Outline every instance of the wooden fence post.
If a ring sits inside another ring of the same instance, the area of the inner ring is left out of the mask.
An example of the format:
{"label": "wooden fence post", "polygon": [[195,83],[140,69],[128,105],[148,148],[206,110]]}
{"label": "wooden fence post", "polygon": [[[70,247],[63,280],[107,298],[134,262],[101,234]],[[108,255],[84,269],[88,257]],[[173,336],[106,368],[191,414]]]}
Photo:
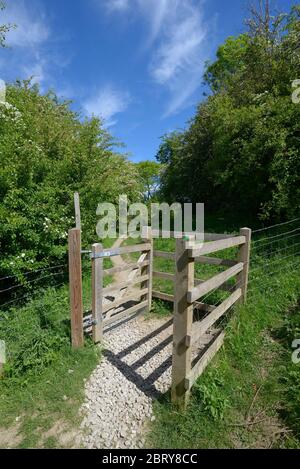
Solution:
{"label": "wooden fence post", "polygon": [[141,289],[147,288],[148,290],[147,296],[143,297],[141,301],[145,301],[148,300],[148,304],[147,308],[150,313],[152,306],[152,301],[153,279],[153,242],[152,231],[151,227],[143,227],[142,232],[142,237],[144,242],[151,244],[151,249],[147,252],[147,256],[145,261],[149,261],[149,265],[141,269],[141,276],[148,275],[149,279],[141,285]]}
{"label": "wooden fence post", "polygon": [[185,409],[187,405],[190,391],[187,386],[187,381],[191,372],[192,359],[191,352],[191,341],[193,317],[193,304],[188,303],[187,296],[188,291],[194,287],[194,258],[189,258],[186,243],[183,239],[176,239],[176,254],[175,258],[176,266],[175,294],[174,303],[173,349],[172,370],[172,401],[177,404],[180,409]]}
{"label": "wooden fence post", "polygon": [[251,242],[252,230],[248,228],[242,228],[240,231],[240,235],[246,237],[246,243],[240,246],[239,252],[238,261],[244,263],[244,267],[242,271],[239,275],[237,281],[237,287],[242,289],[242,295],[239,303],[245,304],[247,300],[248,281],[249,277],[250,259],[251,246]]}
{"label": "wooden fence post", "polygon": [[103,258],[98,257],[103,250],[102,244],[94,244],[92,247],[92,306],[93,328],[93,339],[94,343],[99,343],[103,338]]}
{"label": "wooden fence post", "polygon": [[81,251],[81,230],[76,228],[69,231],[69,282],[70,296],[71,318],[71,330],[72,344],[73,348],[78,348],[84,346],[83,331],[83,313],[82,290],[82,274]]}

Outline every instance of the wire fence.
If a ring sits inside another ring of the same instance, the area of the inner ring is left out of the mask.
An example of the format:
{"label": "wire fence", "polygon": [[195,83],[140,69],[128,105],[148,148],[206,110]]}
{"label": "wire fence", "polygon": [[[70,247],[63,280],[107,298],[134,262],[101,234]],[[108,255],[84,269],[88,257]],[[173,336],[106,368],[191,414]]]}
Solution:
{"label": "wire fence", "polygon": [[[300,235],[300,226],[292,230],[288,229],[281,233],[257,240],[253,239],[251,247],[251,253],[248,286],[248,291],[250,295],[258,290],[264,290],[267,284],[272,283],[274,276],[285,272],[289,270],[294,273],[300,269],[300,249],[299,251],[300,242],[293,242]],[[215,308],[221,305],[226,298],[237,288],[237,284],[235,283],[225,292],[221,292],[219,286],[201,298],[201,303],[206,303]],[[281,227],[286,227],[291,224],[300,221],[300,217],[291,221],[254,231],[253,234],[261,234],[267,231]],[[226,315],[217,323],[220,328],[227,320]],[[288,242],[285,246],[274,248],[274,243]],[[238,285],[239,288],[243,288],[246,284]],[[207,312],[202,318],[206,317],[211,313]]]}
{"label": "wire fence", "polygon": [[[288,262],[285,266],[275,270],[266,272],[264,277],[264,272],[262,272],[263,267],[250,271],[250,278],[252,273],[256,270],[259,274],[255,277],[249,279],[247,284],[248,286],[248,294],[250,297],[252,293],[257,295],[257,291],[266,291],[266,286],[273,286],[272,280],[272,276],[284,273],[288,270],[294,273],[300,269],[300,257],[293,262]],[[216,288],[201,299],[201,302],[209,304],[210,307],[216,308],[222,304],[230,294],[232,294],[237,287],[234,283],[226,292],[220,292],[219,287]],[[220,319],[217,324],[218,328],[222,328],[227,322],[229,313]],[[210,301],[210,298],[213,298],[216,293],[218,293],[218,299]],[[209,316],[210,312],[207,312],[200,318],[203,319]],[[238,288],[243,288],[245,285],[245,283],[238,285]],[[263,278],[265,283],[260,282]]]}
{"label": "wire fence", "polygon": [[50,266],[51,267],[47,266],[47,267],[34,270],[31,270],[27,272],[21,272],[18,274],[7,276],[0,278],[0,282],[4,280],[6,280],[16,278],[25,277],[29,275],[35,274],[46,271],[54,270],[58,268],[63,268],[67,267],[68,264],[58,264],[60,265]]}
{"label": "wire fence", "polygon": [[272,229],[279,228],[283,226],[285,226],[289,224],[292,224],[296,222],[300,221],[300,218],[297,218],[292,220],[278,224],[270,226],[256,230],[255,230],[251,233],[255,234],[271,230]]}
{"label": "wire fence", "polygon": [[[20,305],[33,298],[44,289],[50,287],[58,288],[61,285],[66,283],[67,278],[68,264],[58,264],[54,266],[49,266],[14,275],[5,276],[0,278],[0,285],[6,284],[10,280],[9,284],[0,289],[0,310],[4,311],[14,306]],[[37,278],[31,278],[34,274]],[[63,283],[61,277],[65,279]]]}
{"label": "wire fence", "polygon": [[30,286],[30,285],[43,280],[53,278],[60,275],[64,275],[66,273],[64,272],[60,272],[56,273],[53,273],[49,275],[44,276],[28,281],[24,282],[26,283],[21,283],[2,290],[0,290],[0,294],[12,291],[18,288],[24,288]]}
{"label": "wire fence", "polygon": [[[251,249],[252,253],[251,258],[249,289],[251,288],[251,282],[261,276],[273,276],[280,271],[284,270],[285,266],[281,265],[283,260],[290,268],[294,267],[295,269],[299,267],[300,253],[299,246],[300,226],[292,227],[293,223],[299,225],[300,218],[296,218],[290,221],[253,231],[253,237]],[[0,291],[0,310],[4,310],[11,307],[22,303],[31,298],[42,289],[45,283],[54,288],[58,288],[67,283],[67,278],[68,264],[64,263],[53,266],[49,266],[0,278],[0,286],[4,283]],[[91,268],[90,262],[83,259],[82,267],[84,276],[90,274]],[[204,296],[201,301],[204,303],[210,299],[220,289],[216,289]],[[263,233],[270,233],[271,230],[279,230],[283,229],[284,231],[265,237]],[[217,306],[223,302],[226,292],[222,298],[217,300],[212,306]],[[286,262],[294,257],[297,259],[295,263]],[[260,239],[255,239],[255,235],[262,236]],[[59,277],[65,277],[63,283]],[[31,278],[34,274],[37,278]],[[234,284],[232,290],[236,287]]]}

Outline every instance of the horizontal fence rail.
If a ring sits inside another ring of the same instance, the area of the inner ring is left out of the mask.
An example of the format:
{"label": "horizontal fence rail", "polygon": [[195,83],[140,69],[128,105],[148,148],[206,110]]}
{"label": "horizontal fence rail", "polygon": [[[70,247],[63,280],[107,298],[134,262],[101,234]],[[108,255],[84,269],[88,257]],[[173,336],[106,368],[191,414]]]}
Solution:
{"label": "horizontal fence rail", "polygon": [[231,267],[237,264],[237,261],[235,261],[227,259],[222,259],[210,257],[201,256],[195,258],[195,262],[198,263],[209,265],[220,266],[226,266]]}
{"label": "horizontal fence rail", "polygon": [[225,332],[222,332],[215,340],[205,352],[194,366],[191,371],[189,377],[185,381],[185,389],[188,393],[197,379],[203,372],[209,363],[220,349],[224,342],[225,336]]}
{"label": "horizontal fence rail", "polygon": [[[164,293],[156,291],[153,291],[153,298],[159,299],[167,302],[174,303],[175,299],[174,295]],[[214,309],[214,307],[210,305],[203,303],[199,302],[195,302],[193,306],[195,311],[201,311],[207,313],[211,313]]]}
{"label": "horizontal fence rail", "polygon": [[158,278],[174,282],[175,280],[175,276],[176,275],[163,272],[159,272],[155,271],[153,273],[153,277],[156,278]]}
{"label": "horizontal fence rail", "polygon": [[152,295],[153,297],[154,298],[169,302],[174,302],[174,295],[172,295],[164,293],[157,291],[153,291]]}
{"label": "horizontal fence rail", "polygon": [[[246,300],[250,259],[251,229],[243,228],[238,236],[228,236],[220,238],[215,234],[212,240],[210,236],[205,237],[211,240],[199,246],[196,242],[187,242],[182,239],[176,240],[176,248],[175,261],[176,271],[175,276],[170,277],[158,271],[155,275],[159,278],[171,279],[175,282],[174,297],[174,332],[172,370],[172,401],[181,408],[185,408],[188,402],[190,390],[197,379],[203,372],[209,363],[222,346],[226,334],[217,325],[220,319],[236,304]],[[229,268],[206,281],[195,279],[195,263],[225,267]],[[205,305],[205,298],[218,289],[230,292],[230,296],[217,306]],[[215,257],[207,257],[207,255],[238,246],[238,259],[223,259]],[[194,311],[197,307],[201,311],[205,312],[206,316],[202,319],[194,322]],[[192,350],[202,350],[198,357],[193,359]],[[235,285],[230,283],[235,276]],[[202,348],[210,340],[207,346]]]}
{"label": "horizontal fence rail", "polygon": [[[95,244],[89,252],[92,263],[92,321],[88,324],[92,326],[93,338],[95,343],[102,340],[105,327],[146,310],[150,312],[152,297],[174,304],[172,371],[172,401],[184,408],[188,401],[190,391],[194,383],[223,344],[225,333],[220,327],[220,321],[234,305],[246,301],[250,259],[251,230],[244,228],[237,236],[206,233],[201,245],[193,233],[170,233],[176,236],[176,252],[153,250],[153,231],[147,227],[143,229],[142,244],[104,249],[101,244]],[[81,250],[80,229],[70,231],[69,253],[70,257],[70,289],[72,313],[72,335],[73,345],[77,347],[83,344],[82,337],[83,321],[81,267]],[[227,267],[225,271],[216,274],[211,278],[204,280],[195,277],[195,264],[219,267]],[[153,258],[165,259],[174,262],[175,273],[153,270]],[[153,290],[152,283],[155,278],[174,283],[174,295]],[[104,269],[104,259],[139,253],[138,261],[129,258],[120,265],[112,259],[114,265],[110,268]],[[208,304],[207,298],[218,289],[228,292],[228,298],[217,305]],[[210,255],[235,247],[239,248],[237,259],[227,259]],[[105,288],[103,284],[104,276],[116,276],[114,282]],[[117,275],[122,273],[127,273],[124,278]]]}
{"label": "horizontal fence rail", "polygon": [[120,313],[116,314],[110,318],[108,319],[104,319],[103,322],[104,326],[107,326],[117,321],[127,317],[147,307],[148,301],[149,300],[146,300]]}
{"label": "horizontal fence rail", "polygon": [[134,279],[135,280],[121,282],[117,284],[112,284],[111,286],[107,287],[103,290],[103,294],[104,296],[108,296],[108,294],[119,290],[133,286],[137,284],[142,283],[148,280],[149,280],[149,275],[143,275],[145,276],[140,276]]}
{"label": "horizontal fence rail", "polygon": [[196,258],[202,256],[206,254],[210,254],[227,249],[233,247],[241,245],[246,243],[246,236],[240,236],[238,237],[233,237],[223,240],[209,242],[202,245],[202,247],[196,247],[192,249],[189,249],[189,256],[192,258]]}
{"label": "horizontal fence rail", "polygon": [[143,252],[152,250],[151,249],[151,244],[140,244],[142,245],[128,246],[122,247],[114,249],[102,249],[102,251],[97,254],[92,253],[91,256],[93,258],[97,258],[97,257],[101,258],[110,257],[120,256],[121,255],[134,253],[142,251]]}
{"label": "horizontal fence rail", "polygon": [[200,340],[201,336],[211,328],[242,296],[242,290],[238,289],[227,299],[219,306],[215,308],[213,308],[211,312],[208,316],[198,323],[194,333],[193,339],[193,343],[196,344]]}
{"label": "horizontal fence rail", "polygon": [[204,241],[213,241],[226,239],[232,237],[232,234],[227,234],[209,233],[193,232],[171,231],[156,230],[152,230],[152,236],[157,238],[161,237],[167,239],[171,238],[180,239],[187,236],[191,238],[195,237],[197,233],[201,238],[202,236]]}
{"label": "horizontal fence rail", "polygon": [[189,303],[193,303],[208,293],[217,288],[221,286],[227,281],[234,276],[238,274],[242,271],[244,267],[244,263],[240,263],[221,273],[199,285],[187,293],[187,299]]}
{"label": "horizontal fence rail", "polygon": [[109,269],[105,269],[103,274],[108,276],[123,272],[130,271],[132,272],[138,269],[149,266],[150,262],[148,261],[142,261],[144,262],[139,262],[128,264],[122,264],[121,266],[117,266]]}
{"label": "horizontal fence rail", "polygon": [[170,260],[175,260],[175,254],[170,252],[157,251],[153,251],[153,256],[158,258],[162,258]]}
{"label": "horizontal fence rail", "polygon": [[134,293],[132,293],[121,298],[111,303],[107,304],[103,306],[103,313],[105,313],[112,310],[117,308],[127,303],[140,300],[142,296],[146,295],[148,291],[147,287],[146,289],[140,290]]}

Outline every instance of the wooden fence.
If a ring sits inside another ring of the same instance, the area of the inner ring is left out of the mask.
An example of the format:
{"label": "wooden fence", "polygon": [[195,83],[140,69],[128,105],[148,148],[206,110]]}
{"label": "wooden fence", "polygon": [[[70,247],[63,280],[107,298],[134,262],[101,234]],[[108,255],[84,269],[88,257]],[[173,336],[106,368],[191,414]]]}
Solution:
{"label": "wooden fence", "polygon": [[[92,314],[91,321],[93,341],[98,344],[103,338],[103,328],[113,323],[127,317],[141,310],[151,311],[152,299],[152,275],[153,253],[153,242],[150,228],[145,227],[143,231],[143,244],[106,249],[99,243],[93,245],[91,251],[85,251],[84,254],[90,254],[92,265]],[[84,341],[82,288],[81,233],[80,229],[76,228],[69,231],[69,272],[72,344],[73,348],[83,347]],[[104,269],[104,259],[125,255],[128,255],[141,252],[140,259],[136,262],[125,263],[108,269]],[[112,276],[126,271],[127,277],[123,282],[114,282],[104,289],[104,276]],[[137,303],[130,307],[126,306],[132,302]]]}
{"label": "wooden fence", "polygon": [[[103,328],[117,321],[130,316],[141,310],[151,311],[152,297],[174,303],[173,349],[172,366],[172,401],[182,408],[186,406],[192,386],[221,347],[224,339],[224,332],[220,331],[202,354],[195,360],[192,356],[192,351],[205,333],[215,325],[235,303],[246,301],[250,258],[251,230],[243,227],[238,236],[211,234],[205,234],[204,241],[200,246],[191,236],[187,242],[186,235],[176,240],[176,253],[153,251],[153,232],[148,226],[143,229],[143,244],[122,247],[115,249],[104,249],[101,244],[94,244],[90,252],[92,265],[92,330],[94,342],[99,343],[103,337]],[[80,229],[77,228],[69,231],[69,266],[72,342],[74,348],[81,347],[83,343],[83,321]],[[208,280],[195,279],[195,263],[228,267],[225,271],[217,274]],[[105,269],[103,265],[104,258],[141,252],[140,260]],[[230,296],[218,306],[206,304],[203,298],[217,289],[231,292]],[[175,274],[153,271],[153,258],[161,258],[174,261]],[[153,277],[174,282],[174,294],[170,295],[159,291],[153,291],[152,286]],[[233,247],[239,247],[238,258],[231,260],[207,256]],[[114,275],[124,271],[128,272],[126,281],[118,282],[104,288],[103,281],[105,275]],[[205,317],[193,327],[194,311],[199,310],[205,313]],[[229,281],[235,277],[236,282],[233,288]],[[123,308],[129,302],[136,302],[133,306]],[[132,290],[138,283],[141,288]],[[104,301],[111,297],[112,301]]]}
{"label": "wooden fence", "polygon": [[[251,229],[243,228],[239,236],[222,238],[207,242],[199,247],[193,246],[182,239],[176,241],[175,267],[176,271],[175,278],[174,317],[173,344],[172,377],[172,400],[181,408],[185,408],[188,400],[190,391],[195,381],[202,373],[208,364],[222,346],[225,334],[221,331],[213,341],[198,358],[195,363],[192,356],[192,347],[198,343],[203,334],[207,331],[238,301],[246,302],[250,255]],[[200,303],[201,298],[218,288],[227,287],[226,282],[233,277],[237,277],[237,281],[229,298],[220,305],[216,307]],[[227,270],[206,281],[195,282],[194,275],[196,262],[213,265],[228,266]],[[238,259],[229,261],[217,258],[204,257],[207,255],[236,246],[240,247]],[[199,309],[209,311],[204,319],[198,323],[196,328],[193,328],[193,315],[195,302]]]}

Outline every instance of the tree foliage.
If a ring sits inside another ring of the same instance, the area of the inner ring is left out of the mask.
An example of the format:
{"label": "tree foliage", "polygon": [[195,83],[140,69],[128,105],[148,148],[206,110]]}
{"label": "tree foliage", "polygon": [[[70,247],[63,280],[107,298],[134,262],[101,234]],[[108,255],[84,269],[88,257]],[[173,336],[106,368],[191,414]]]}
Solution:
{"label": "tree foliage", "polygon": [[0,104],[0,239],[1,246],[0,274],[20,274],[25,270],[37,268],[60,260],[66,255],[67,235],[68,229],[74,226],[73,193],[78,190],[81,196],[84,244],[97,241],[95,229],[97,223],[96,212],[98,203],[105,202],[117,203],[119,194],[124,193],[133,201],[140,200],[140,185],[135,165],[131,163],[123,156],[113,151],[114,141],[99,119],[83,120],[71,110],[68,102],[59,102],[55,94],[50,92],[46,95],[41,95],[37,86],[32,86],[28,81],[7,87],[7,103]]}
{"label": "tree foliage", "polygon": [[139,176],[142,186],[143,193],[145,201],[148,202],[155,197],[158,192],[160,182],[161,164],[154,161],[143,161],[137,164],[137,168]]}
{"label": "tree foliage", "polygon": [[210,96],[198,106],[196,114],[185,131],[164,136],[156,158],[166,165],[162,180],[162,190],[165,197],[174,200],[200,202],[205,202],[208,208],[214,210],[247,211],[251,217],[259,215],[263,219],[291,217],[299,213],[300,187],[300,106],[293,103],[291,98],[293,81],[300,77],[300,6],[295,6],[289,14],[272,16],[267,1],[260,10],[252,9],[252,16],[248,23],[248,31],[236,37],[230,37],[218,49],[216,62],[207,65],[205,79],[212,92]]}

